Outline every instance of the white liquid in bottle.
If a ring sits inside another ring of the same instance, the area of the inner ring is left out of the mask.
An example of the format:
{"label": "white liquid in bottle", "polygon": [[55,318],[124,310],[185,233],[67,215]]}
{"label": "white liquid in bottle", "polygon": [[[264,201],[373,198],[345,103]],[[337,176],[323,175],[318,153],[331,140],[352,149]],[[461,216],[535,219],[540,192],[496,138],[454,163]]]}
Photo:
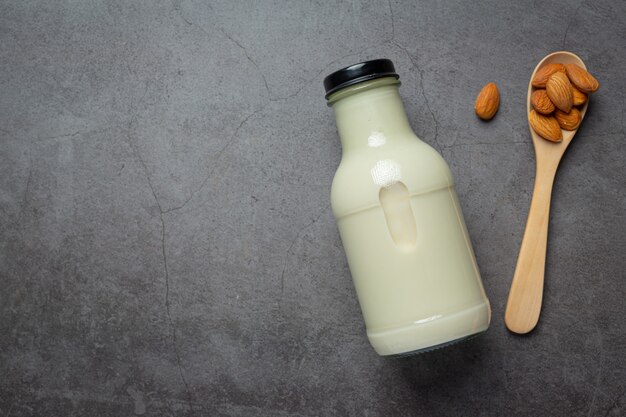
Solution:
{"label": "white liquid in bottle", "polygon": [[332,184],[331,201],[371,343],[379,355],[396,355],[425,350],[462,339],[487,330],[490,320],[490,306],[484,291],[449,169],[442,157],[432,148],[417,138],[410,127],[398,91],[399,82],[394,74],[338,88],[328,96],[329,105],[333,106],[344,153]]}

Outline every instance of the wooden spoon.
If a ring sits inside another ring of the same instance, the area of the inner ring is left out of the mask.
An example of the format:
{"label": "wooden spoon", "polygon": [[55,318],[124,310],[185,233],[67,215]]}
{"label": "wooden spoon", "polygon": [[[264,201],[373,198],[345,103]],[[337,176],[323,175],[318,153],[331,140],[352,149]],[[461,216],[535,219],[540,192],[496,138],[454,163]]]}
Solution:
{"label": "wooden spoon", "polygon": [[[543,291],[551,193],[554,180],[559,163],[564,153],[578,130],[563,131],[563,138],[562,142],[555,143],[542,138],[529,128],[534,146],[536,158],[536,171],[533,195],[526,226],[514,275],[508,299],[505,316],[505,322],[508,329],[514,333],[523,334],[530,332],[538,322],[541,308]],[[564,51],[559,51],[546,56],[536,67],[531,77],[531,81],[538,69],[547,64],[556,63],[574,63],[586,69],[582,60],[575,54]],[[529,81],[527,101],[527,114],[532,110],[531,101],[531,94],[535,89]],[[581,122],[585,115],[589,99],[580,109]]]}

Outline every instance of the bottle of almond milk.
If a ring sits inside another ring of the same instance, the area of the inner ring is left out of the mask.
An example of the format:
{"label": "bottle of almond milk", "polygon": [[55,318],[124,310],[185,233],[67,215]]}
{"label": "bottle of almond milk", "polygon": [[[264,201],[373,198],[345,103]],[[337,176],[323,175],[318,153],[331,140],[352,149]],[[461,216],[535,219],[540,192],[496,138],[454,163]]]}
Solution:
{"label": "bottle of almond milk", "polygon": [[326,99],[334,111],[344,154],[332,183],[331,202],[366,325],[368,338],[379,355],[404,355],[426,351],[462,340],[487,330],[490,320],[490,304],[485,294],[449,168],[439,153],[418,138],[411,129],[398,90],[400,83],[392,61],[380,59],[349,66],[325,77]]}

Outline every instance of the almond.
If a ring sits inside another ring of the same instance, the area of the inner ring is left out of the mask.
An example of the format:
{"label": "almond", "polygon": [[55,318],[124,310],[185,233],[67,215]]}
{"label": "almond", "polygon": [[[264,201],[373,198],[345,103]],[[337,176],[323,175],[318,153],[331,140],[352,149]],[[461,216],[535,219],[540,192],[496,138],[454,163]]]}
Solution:
{"label": "almond", "polygon": [[541,67],[536,73],[532,80],[532,86],[540,88],[545,88],[548,80],[550,76],[557,72],[566,73],[565,65],[558,63],[555,64],[547,64]]}
{"label": "almond", "polygon": [[540,89],[533,92],[531,96],[531,104],[536,111],[542,114],[547,115],[551,113],[555,110],[555,106],[549,98],[545,89]]}
{"label": "almond", "polygon": [[576,88],[576,87],[572,86],[573,100],[573,104],[574,106],[578,106],[584,104],[587,100],[587,95]]}
{"label": "almond", "polygon": [[568,114],[572,106],[573,100],[572,86],[566,74],[561,72],[556,72],[550,76],[546,84],[546,91],[548,96],[557,108]]}
{"label": "almond", "polygon": [[499,92],[495,83],[489,83],[481,90],[476,99],[475,108],[476,115],[483,120],[489,120],[493,118],[499,107]]}
{"label": "almond", "polygon": [[558,122],[554,117],[549,116],[545,116],[536,112],[535,110],[531,110],[529,114],[529,123],[534,131],[543,138],[553,142],[558,142],[562,141],[562,132]]}
{"label": "almond", "polygon": [[595,92],[599,87],[600,85],[596,78],[592,76],[589,72],[575,64],[566,64],[565,66],[567,73],[567,75],[571,81],[578,89],[587,94]]}
{"label": "almond", "polygon": [[576,108],[572,108],[569,113],[565,113],[559,110],[555,111],[554,117],[557,121],[561,128],[569,131],[577,129],[581,121],[581,116],[580,111]]}

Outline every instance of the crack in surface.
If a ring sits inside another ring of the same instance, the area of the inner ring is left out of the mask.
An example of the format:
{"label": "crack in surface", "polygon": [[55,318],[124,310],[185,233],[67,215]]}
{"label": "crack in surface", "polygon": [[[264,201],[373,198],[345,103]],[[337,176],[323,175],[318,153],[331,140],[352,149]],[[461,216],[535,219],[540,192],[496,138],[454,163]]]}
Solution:
{"label": "crack in surface", "polygon": [[[193,398],[188,384],[183,372],[181,356],[177,344],[177,339],[176,328],[173,321],[170,308],[170,288],[168,264],[167,263],[165,225],[165,221],[163,217],[164,211],[161,204],[154,187],[146,164],[137,148],[133,142],[131,133],[133,124],[137,118],[136,111],[133,110],[127,125],[127,135],[128,142],[136,159],[138,160],[143,170],[152,195],[159,211],[159,218],[161,225],[161,252],[164,268],[164,276],[166,289],[165,296],[165,304],[167,317],[171,331],[172,345],[176,359],[179,374],[187,395],[187,405],[193,416]],[[145,90],[139,102],[143,102],[148,90],[148,82],[146,82]]]}
{"label": "crack in surface", "polygon": [[264,110],[264,107],[262,107],[249,114],[249,115],[242,120],[235,130],[233,134],[227,142],[217,153],[213,160],[214,165],[207,175],[203,180],[198,188],[192,192],[188,198],[181,204],[163,211],[162,210],[162,214],[165,214],[182,209],[192,200],[195,195],[203,189],[208,181],[213,175],[216,169],[217,169],[216,164],[219,160],[224,152],[234,143],[238,136],[240,129],[255,115]]}
{"label": "crack in surface", "polygon": [[[187,407],[193,416],[194,411],[193,406],[194,403],[190,388],[184,373],[182,365],[182,361],[178,345],[177,329],[172,318],[170,295],[170,279],[167,259],[166,240],[166,228],[164,216],[166,214],[182,208],[193,199],[196,194],[202,190],[215,171],[216,167],[212,169],[196,190],[192,192],[182,205],[165,210],[162,205],[155,188],[146,163],[145,162],[132,139],[132,127],[137,118],[136,111],[133,111],[127,125],[127,139],[134,155],[140,164],[146,178],[150,191],[158,209],[161,226],[161,255],[164,267],[165,291],[165,303],[167,319],[171,330],[171,339],[180,378],[184,386],[187,397]],[[213,161],[217,161],[226,150],[234,141],[237,137],[241,128],[254,116],[265,108],[261,107],[248,115],[239,123],[230,139],[220,150]],[[145,90],[139,102],[143,101],[147,93],[149,83],[146,82]]]}
{"label": "crack in surface", "polygon": [[284,276],[286,271],[287,265],[290,255],[290,253],[293,248],[295,244],[300,238],[302,233],[304,232],[318,221],[324,213],[325,207],[320,214],[314,219],[300,229],[292,241],[286,252],[285,257],[285,261],[283,262],[283,266],[281,274],[280,282],[281,294],[284,294]]}
{"label": "crack in surface", "polygon": [[[181,7],[181,2],[180,0],[178,1],[172,1],[172,3],[173,9],[182,20],[190,26],[192,26],[194,22],[192,22],[186,18],[182,12]],[[208,8],[212,10],[211,6],[207,4]]]}
{"label": "crack in surface", "polygon": [[393,41],[392,43],[405,52],[405,53],[419,74],[419,84],[421,95],[423,96],[426,107],[434,123],[434,136],[433,140],[435,145],[438,149],[441,154],[443,154],[444,147],[442,147],[438,140],[439,130],[439,122],[432,108],[428,97],[425,92],[424,83],[424,71],[420,67],[419,62],[417,62],[417,58],[413,58],[413,57],[406,48],[397,41]]}
{"label": "crack in surface", "polygon": [[[238,41],[229,34],[225,29],[220,26],[216,25],[217,29],[242,51],[247,59],[256,69],[261,78],[268,95],[268,100],[271,102],[283,100],[290,97],[283,97],[273,98],[265,75],[255,60],[250,55],[247,49]],[[211,35],[200,25],[196,24],[185,16],[181,8],[180,2],[173,2],[173,8],[174,10],[182,20],[190,26],[194,26],[211,39]],[[208,5],[207,5],[210,9],[212,8]]]}
{"label": "crack in surface", "polygon": [[[178,371],[186,391],[188,398],[188,403],[189,411],[193,414],[192,400],[193,400],[189,386],[184,375],[180,353],[177,344],[177,339],[176,328],[173,321],[170,308],[170,291],[169,274],[167,262],[166,247],[165,224],[162,211],[159,215],[160,218],[162,233],[161,240],[162,256],[164,267],[166,289],[165,300],[166,312],[171,330],[171,333],[173,348],[176,358]],[[158,200],[157,201],[157,205],[159,205]]]}
{"label": "crack in surface", "polygon": [[22,203],[20,209],[20,214],[22,214],[26,207],[28,202],[28,197],[31,185],[33,170],[32,156],[31,158],[30,156],[30,162],[29,171],[22,200]]}
{"label": "crack in surface", "polygon": [[[389,3],[390,10],[392,14],[392,38],[376,44],[368,46],[358,51],[344,55],[332,61],[326,65],[311,78],[304,81],[301,86],[293,93],[284,96],[274,97],[271,92],[267,78],[256,61],[252,57],[245,46],[240,42],[234,38],[223,28],[216,24],[217,29],[232,43],[243,52],[247,60],[254,66],[262,80],[267,93],[268,102],[281,102],[293,98],[297,96],[323,73],[328,67],[337,62],[350,56],[360,54],[368,49],[379,46],[388,42],[392,42],[395,35],[393,11],[391,9],[391,4]],[[189,26],[194,26],[208,37],[212,36],[201,26],[195,23],[186,17],[181,9],[180,2],[173,1],[173,9],[182,20]],[[212,9],[207,3],[207,8]]]}
{"label": "crack in surface", "polygon": [[238,41],[229,34],[226,30],[221,27],[217,28],[233,43],[242,50],[248,61],[255,67],[263,82],[268,95],[269,102],[282,100],[284,98],[273,99],[267,80],[263,72],[259,66],[256,62],[250,55],[247,49]]}
{"label": "crack in surface", "polygon": [[624,130],[624,118],[626,115],[626,92],[622,91],[622,135],[626,135],[626,130]]}
{"label": "crack in surface", "polygon": [[561,49],[564,49],[567,36],[569,32],[570,28],[578,13],[581,8],[584,4],[586,0],[582,0],[578,6],[575,10],[567,24],[565,32],[562,39],[562,44]]}
{"label": "crack in surface", "polygon": [[388,0],[388,5],[390,13],[391,23],[391,39],[388,41],[392,42],[395,42],[395,22],[393,9],[391,4],[391,0]]}

